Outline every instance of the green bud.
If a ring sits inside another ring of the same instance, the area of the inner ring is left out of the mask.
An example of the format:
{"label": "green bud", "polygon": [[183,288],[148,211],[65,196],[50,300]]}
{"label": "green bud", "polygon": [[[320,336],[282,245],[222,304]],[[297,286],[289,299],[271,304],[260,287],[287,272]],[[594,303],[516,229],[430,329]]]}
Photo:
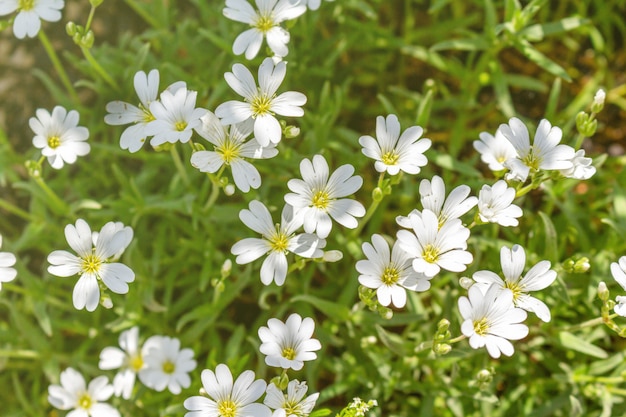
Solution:
{"label": "green bud", "polygon": [[372,198],[374,201],[375,202],[381,202],[384,196],[382,189],[378,187],[377,187],[373,189],[372,194]]}
{"label": "green bud", "polygon": [[37,161],[29,160],[25,162],[25,166],[28,172],[30,177],[34,178],[38,178],[41,177],[41,166]]}
{"label": "green bud", "polygon": [[75,44],[79,45],[80,47],[82,38],[81,33],[78,32],[80,31],[78,31],[73,34],[72,38]]}
{"label": "green bud", "polygon": [[11,26],[12,26],[12,23],[13,19],[8,19],[10,20],[0,20],[0,31],[2,31],[6,29]]}
{"label": "green bud", "polygon": [[605,302],[609,299],[610,295],[609,291],[605,283],[603,281],[599,283],[597,291],[598,293],[598,298],[603,301]]}
{"label": "green bud", "polygon": [[92,7],[96,8],[102,4],[104,0],[89,0],[89,1],[92,6]]}
{"label": "green bud", "polygon": [[100,305],[107,309],[111,309],[113,307],[113,303],[111,297],[107,294],[103,294],[101,297],[100,301]]}
{"label": "green bud", "polygon": [[232,270],[232,263],[231,259],[226,259],[222,265],[220,271],[222,279],[223,279],[227,278],[230,274]]}
{"label": "green bud", "polygon": [[227,196],[232,196],[235,192],[235,186],[231,184],[226,184],[228,185],[224,186],[224,194]]}
{"label": "green bud", "polygon": [[66,25],[66,33],[71,37],[73,37],[77,31],[76,25],[75,23],[70,21]]}
{"label": "green bud", "polygon": [[450,321],[446,319],[439,320],[437,332],[439,333],[441,332],[445,332],[449,329],[450,323]]}
{"label": "green bud", "polygon": [[433,350],[436,355],[444,355],[448,354],[451,350],[451,346],[449,344],[441,343],[442,344],[437,344],[433,346]]}
{"label": "green bud", "polygon": [[482,369],[482,370],[478,372],[476,376],[476,380],[482,383],[486,383],[491,382],[493,378],[493,373],[486,369]]}
{"label": "green bud", "polygon": [[593,102],[591,106],[591,110],[592,112],[597,114],[598,113],[603,109],[606,96],[606,94],[603,89],[599,89],[595,94]]}
{"label": "green bud", "polygon": [[325,262],[336,262],[342,259],[343,258],[343,254],[341,251],[337,250],[332,250],[328,251],[325,251],[321,259]]}
{"label": "green bud", "polygon": [[480,85],[484,86],[489,84],[491,80],[491,77],[489,73],[487,72],[481,72],[478,77],[478,81]]}
{"label": "green bud", "polygon": [[583,273],[587,272],[590,268],[590,263],[588,258],[586,257],[582,257],[575,262],[574,268],[574,272],[577,273]]}
{"label": "green bud", "polygon": [[286,373],[283,373],[280,377],[278,387],[281,391],[286,389],[289,383],[289,379]]}
{"label": "green bud", "polygon": [[80,46],[87,48],[91,48],[93,46],[95,39],[93,32],[94,31],[89,30],[81,39]]}
{"label": "green bud", "polygon": [[474,284],[474,281],[470,278],[466,277],[462,277],[459,279],[459,283],[461,287],[467,290],[468,289]]}
{"label": "green bud", "polygon": [[221,187],[225,187],[227,185],[229,181],[227,177],[222,177],[219,179],[219,183]]}
{"label": "green bud", "polygon": [[206,150],[206,149],[201,143],[195,142],[192,145],[193,152],[202,151]]}
{"label": "green bud", "polygon": [[563,269],[567,272],[569,273],[573,273],[574,271],[575,261],[571,258],[569,258],[563,262],[562,265]]}
{"label": "green bud", "polygon": [[576,115],[576,122],[577,130],[580,131],[584,125],[588,122],[590,116],[586,113],[586,112],[582,111]]}
{"label": "green bud", "polygon": [[289,139],[297,137],[300,133],[300,128],[293,126],[289,125],[284,128],[283,133],[285,137],[285,138]]}

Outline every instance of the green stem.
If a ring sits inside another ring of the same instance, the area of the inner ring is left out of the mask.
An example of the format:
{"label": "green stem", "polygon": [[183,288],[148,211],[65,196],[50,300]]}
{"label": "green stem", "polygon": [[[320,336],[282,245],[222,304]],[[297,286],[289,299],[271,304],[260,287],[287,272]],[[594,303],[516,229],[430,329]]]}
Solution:
{"label": "green stem", "polygon": [[463,340],[467,338],[465,335],[462,334],[457,337],[449,340],[444,343],[448,344],[453,344]]}
{"label": "green stem", "polygon": [[568,327],[561,330],[570,332],[582,329],[583,328],[590,327],[605,323],[606,321],[611,320],[616,317],[619,316],[615,313],[608,316],[608,320],[603,317],[598,317],[584,322],[579,324]]}
{"label": "green stem", "polygon": [[95,8],[92,4],[90,11],[87,22],[85,26],[84,34],[85,33],[87,33],[89,31],[93,18],[95,14],[96,6]]}
{"label": "green stem", "polygon": [[37,220],[36,218],[29,213],[10,203],[2,199],[0,199],[0,208],[2,208],[7,211],[16,215],[26,220],[33,222]]}
{"label": "green stem", "polygon": [[39,29],[38,36],[52,63],[55,69],[72,100],[75,104],[79,104],[79,99],[75,89],[71,83],[67,74],[56,53],[43,29]]}
{"label": "green stem", "polygon": [[177,148],[175,145],[170,148],[173,160],[177,170],[186,186],[190,186],[190,181],[186,171],[179,153]]}
{"label": "green stem", "polygon": [[55,192],[49,187],[41,177],[34,177],[35,182],[37,183],[51,201],[50,207],[58,213],[65,215],[71,213],[70,207],[61,199],[57,196]]}
{"label": "green stem", "polygon": [[96,71],[113,89],[117,91],[119,90],[118,86],[108,73],[104,69],[93,56],[88,48],[81,46],[80,48],[84,56],[91,65]]}
{"label": "green stem", "polygon": [[357,237],[376,211],[381,202],[384,198],[383,184],[385,173],[384,171],[380,174],[376,189],[381,192],[380,198],[374,198],[372,203],[367,210],[365,216],[361,220],[356,228],[352,232],[352,237]]}
{"label": "green stem", "polygon": [[221,187],[220,184],[220,178],[225,168],[225,164],[218,170],[217,174],[213,175],[209,173],[207,174],[212,184],[211,194],[210,195],[202,210],[205,212],[209,210],[213,206],[219,195],[219,191]]}
{"label": "green stem", "polygon": [[144,20],[154,28],[159,30],[160,26],[159,23],[151,14],[147,12],[134,0],[125,0],[126,4],[136,13]]}

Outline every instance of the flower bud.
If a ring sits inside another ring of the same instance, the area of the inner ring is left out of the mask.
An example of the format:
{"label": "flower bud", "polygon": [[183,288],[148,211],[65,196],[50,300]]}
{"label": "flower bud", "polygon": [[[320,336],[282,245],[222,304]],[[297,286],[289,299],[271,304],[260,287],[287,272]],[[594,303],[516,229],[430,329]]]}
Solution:
{"label": "flower bud", "polygon": [[444,355],[448,354],[451,350],[451,346],[448,344],[443,343],[439,344],[436,344],[433,348],[434,353],[437,355]]}
{"label": "flower bud", "polygon": [[492,372],[486,369],[482,369],[482,370],[478,372],[476,376],[476,380],[482,383],[487,383],[492,381],[493,377],[493,376]]}
{"label": "flower bud", "polygon": [[39,163],[35,161],[31,160],[29,160],[25,162],[25,166],[28,172],[30,177],[34,178],[38,178],[41,177],[41,167]]}
{"label": "flower bud", "polygon": [[113,303],[109,295],[107,294],[103,294],[101,297],[100,303],[103,307],[107,309],[111,309],[113,307]]}
{"label": "flower bud", "polygon": [[601,281],[598,285],[598,290],[597,288],[598,296],[601,300],[605,302],[609,299],[610,295],[609,291],[604,281]]}
{"label": "flower bud", "polygon": [[377,187],[373,189],[372,194],[372,198],[374,202],[378,202],[382,201],[383,197],[384,197],[383,190],[379,187]]}
{"label": "flower bud", "polygon": [[439,321],[437,331],[438,333],[445,332],[449,329],[450,323],[450,321],[446,319],[443,319]]}
{"label": "flower bud", "polygon": [[70,21],[66,25],[66,33],[71,37],[73,37],[77,31],[76,25],[75,23]]}
{"label": "flower bud", "polygon": [[227,184],[224,188],[224,192],[226,196],[232,196],[235,192],[235,186],[231,184]]}
{"label": "flower bud", "polygon": [[596,93],[594,97],[593,102],[591,106],[591,111],[594,113],[598,113],[603,109],[606,96],[606,94],[604,90],[603,89],[599,89]]}
{"label": "flower bud", "polygon": [[222,278],[223,279],[229,276],[232,270],[232,262],[229,258],[224,261],[220,270]]}
{"label": "flower bud", "polygon": [[104,0],[89,0],[89,1],[92,6],[92,7],[96,8],[102,4]]}
{"label": "flower bud", "polygon": [[586,257],[582,257],[575,262],[574,267],[574,272],[577,273],[584,273],[588,271],[590,267],[590,263],[588,258]]}
{"label": "flower bud", "polygon": [[471,278],[465,277],[461,277],[459,280],[459,285],[463,288],[467,290],[474,284],[474,282]]}
{"label": "flower bud", "polygon": [[81,39],[80,44],[80,46],[87,48],[91,48],[93,46],[95,39],[93,32],[94,31],[89,30]]}
{"label": "flower bud", "polygon": [[300,128],[299,128],[295,126],[288,125],[290,126],[286,126],[283,132],[285,138],[289,139],[297,137],[300,133]]}
{"label": "flower bud", "polygon": [[341,251],[337,250],[331,250],[329,251],[325,251],[323,255],[322,260],[325,262],[336,262],[342,259],[343,258],[343,254]]}

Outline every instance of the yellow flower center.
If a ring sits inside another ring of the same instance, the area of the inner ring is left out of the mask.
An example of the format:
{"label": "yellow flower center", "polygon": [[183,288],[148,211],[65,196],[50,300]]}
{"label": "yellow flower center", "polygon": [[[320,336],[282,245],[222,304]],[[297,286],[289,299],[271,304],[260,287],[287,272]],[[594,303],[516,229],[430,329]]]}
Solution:
{"label": "yellow flower center", "polygon": [[289,237],[284,233],[279,231],[279,225],[277,225],[277,231],[271,236],[269,240],[272,250],[273,251],[282,252],[286,252],[288,247],[289,241]]}
{"label": "yellow flower center", "polygon": [[295,359],[296,355],[296,350],[290,347],[285,347],[287,348],[283,348],[282,352],[282,356],[287,359],[290,360],[291,360]]}
{"label": "yellow flower center", "polygon": [[78,400],[78,407],[79,407],[85,410],[90,410],[92,406],[93,402],[90,395],[87,393],[83,393]]}
{"label": "yellow flower center", "polygon": [[168,360],[167,360],[163,363],[162,368],[163,372],[167,374],[171,374],[174,373],[175,369],[175,364]]}
{"label": "yellow flower center", "polygon": [[484,336],[488,334],[489,330],[489,324],[486,318],[482,318],[482,319],[473,321],[473,325],[475,333],[481,336]]}
{"label": "yellow flower center", "polygon": [[238,158],[241,146],[241,144],[232,141],[227,139],[222,146],[218,147],[216,150],[221,156],[222,160],[228,165],[234,160]]}
{"label": "yellow flower center", "polygon": [[82,257],[81,270],[84,273],[90,273],[94,274],[98,273],[102,264],[102,260],[98,256],[94,254],[90,254],[83,258]]}
{"label": "yellow flower center", "polygon": [[326,210],[329,204],[330,200],[328,193],[324,190],[321,190],[314,193],[312,201],[312,205],[317,208],[322,210]]}
{"label": "yellow flower center", "polygon": [[513,301],[516,302],[519,297],[524,294],[523,289],[522,285],[521,287],[517,282],[510,282],[505,280],[505,288],[507,288],[511,290],[513,294]]}
{"label": "yellow flower center", "polygon": [[522,162],[527,166],[533,170],[538,170],[540,165],[542,161],[540,157],[538,157],[533,151],[533,150],[532,146],[528,154],[523,158]]}
{"label": "yellow flower center", "polygon": [[148,123],[156,119],[150,111],[146,109],[142,109],[143,111],[143,120],[142,118],[143,123]]}
{"label": "yellow flower center", "polygon": [[180,132],[185,130],[188,124],[184,121],[177,121],[174,126],[176,130]]}
{"label": "yellow flower center", "polygon": [[287,416],[293,415],[300,416],[301,416],[303,412],[300,404],[297,402],[291,401],[293,402],[286,401],[283,405],[283,407],[282,407],[285,411]]}
{"label": "yellow flower center", "polygon": [[399,159],[399,155],[395,150],[391,150],[382,155],[381,159],[384,164],[389,165],[396,165]]}
{"label": "yellow flower center", "polygon": [[221,401],[219,401],[217,405],[218,412],[220,417],[235,417],[237,412],[237,406],[234,402],[229,399]]}
{"label": "yellow flower center", "polygon": [[260,15],[257,19],[253,26],[258,29],[258,30],[264,34],[268,32],[271,28],[275,26],[275,24],[273,20],[271,15]]}
{"label": "yellow flower center", "polygon": [[430,244],[429,244],[424,247],[424,248],[422,256],[424,260],[430,263],[435,263],[438,259],[440,252],[439,254],[439,249],[434,246]]}
{"label": "yellow flower center", "polygon": [[400,273],[396,267],[392,266],[387,266],[383,271],[382,275],[381,280],[385,285],[390,286],[396,284],[400,277]]}
{"label": "yellow flower center", "polygon": [[264,94],[257,94],[253,99],[251,103],[253,117],[256,117],[260,115],[264,115],[270,113],[270,109],[272,102],[272,98]]}
{"label": "yellow flower center", "polygon": [[35,5],[35,0],[19,0],[18,5],[18,9],[21,11],[28,11],[33,9]]}
{"label": "yellow flower center", "polygon": [[129,362],[129,366],[133,371],[137,372],[141,369],[142,369],[144,363],[142,358],[139,354],[135,356],[131,357]]}
{"label": "yellow flower center", "polygon": [[61,142],[60,138],[57,136],[52,136],[48,138],[48,146],[52,149],[54,149],[60,146]]}
{"label": "yellow flower center", "polygon": [[443,212],[439,214],[438,219],[438,229],[441,229],[443,225],[444,225],[448,218],[448,216],[444,215]]}

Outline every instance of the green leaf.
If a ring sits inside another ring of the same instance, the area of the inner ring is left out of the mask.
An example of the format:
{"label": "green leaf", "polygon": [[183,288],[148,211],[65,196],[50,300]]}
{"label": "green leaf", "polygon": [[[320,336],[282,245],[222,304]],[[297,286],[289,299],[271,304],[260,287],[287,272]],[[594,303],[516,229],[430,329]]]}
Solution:
{"label": "green leaf", "polygon": [[416,125],[423,127],[427,125],[429,120],[433,102],[434,88],[430,88],[427,92],[424,97],[420,102],[419,106],[417,110],[417,118]]}
{"label": "green leaf", "polygon": [[558,261],[558,247],[557,234],[556,229],[552,221],[549,216],[545,213],[539,211],[538,213],[542,220],[544,225],[545,231],[545,240],[544,257],[554,263]]}
{"label": "green leaf", "polygon": [[342,322],[349,320],[350,316],[350,310],[345,306],[310,295],[300,295],[292,298],[290,302],[295,303],[299,301],[303,301],[308,303],[335,321]]}
{"label": "green leaf", "polygon": [[378,325],[375,325],[376,330],[379,338],[382,343],[391,351],[401,357],[404,357],[406,354],[404,347],[404,339],[400,336],[396,334],[388,332],[385,329]]}
{"label": "green leaf", "polygon": [[607,352],[600,348],[573,334],[562,330],[559,334],[559,341],[565,348],[579,352],[584,354],[602,359],[608,358]]}
{"label": "green leaf", "polygon": [[477,37],[473,38],[458,39],[448,40],[437,43],[430,48],[432,51],[447,50],[477,51],[481,50],[485,50],[489,48],[490,43],[482,37]]}
{"label": "green leaf", "polygon": [[528,41],[516,39],[513,44],[522,54],[545,70],[554,75],[562,78],[569,82],[573,81],[572,80],[568,73],[559,65],[544,55],[536,49]]}
{"label": "green leaf", "polygon": [[530,41],[541,41],[547,36],[566,32],[572,30],[589,23],[589,19],[576,17],[568,17],[557,21],[544,24],[535,24],[527,27],[518,32],[523,37]]}
{"label": "green leaf", "polygon": [[461,162],[457,159],[446,153],[440,153],[435,151],[431,149],[428,152],[428,156],[431,161],[442,168],[453,171],[461,173],[469,177],[474,178],[480,178],[482,174],[471,165],[463,162]]}
{"label": "green leaf", "polygon": [[516,114],[503,70],[497,61],[492,61],[489,66],[491,71],[493,83],[492,82],[496,95],[496,99],[501,110],[504,115],[509,118],[515,116]]}

